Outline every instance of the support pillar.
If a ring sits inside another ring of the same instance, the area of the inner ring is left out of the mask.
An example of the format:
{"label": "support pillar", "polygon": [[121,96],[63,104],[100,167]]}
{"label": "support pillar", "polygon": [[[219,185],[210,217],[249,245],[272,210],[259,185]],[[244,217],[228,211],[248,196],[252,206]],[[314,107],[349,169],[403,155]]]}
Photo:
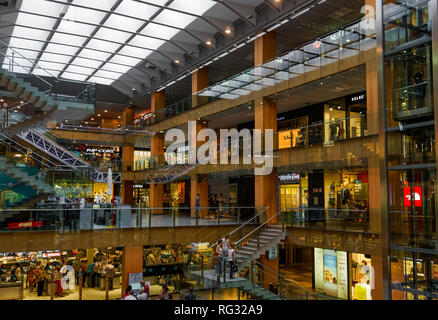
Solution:
{"label": "support pillar", "polygon": [[[122,148],[122,167],[124,172],[133,170],[134,158],[134,146],[132,145],[124,145]],[[122,180],[122,203],[125,204],[133,205],[133,181],[130,181]]]}
{"label": "support pillar", "polygon": [[[164,165],[164,135],[155,135],[151,137],[151,156],[154,162],[154,166],[160,166]],[[150,208],[162,208],[164,199],[164,184],[150,184]],[[161,109],[165,107],[165,94],[164,90],[159,92],[153,92],[151,99],[151,112],[154,113]],[[151,213],[162,213],[162,210],[155,210]]]}
{"label": "support pillar", "polygon": [[[128,171],[132,171],[134,167],[134,145],[122,145],[122,172]],[[122,180],[122,203],[124,204],[133,205],[133,181],[128,181]],[[130,106],[126,107],[122,113],[122,124],[123,128],[132,128],[134,123],[134,107]]]}
{"label": "support pillar", "polygon": [[[278,193],[277,186],[277,175],[275,167],[270,175],[255,176],[255,207],[264,206],[269,207],[266,212],[266,219],[276,216],[277,212]],[[266,129],[272,129],[274,133],[277,132],[277,105],[276,101],[264,98],[262,95],[255,99],[255,113],[254,117],[255,121],[255,129],[261,129],[263,135]],[[276,56],[276,32],[270,32],[255,40],[254,65],[256,66],[262,64]],[[266,254],[261,259],[261,263],[278,273],[279,267],[279,259],[269,260]],[[278,284],[278,278],[272,276],[272,271],[263,273],[264,285],[266,289],[269,289],[269,283]],[[276,223],[278,219],[274,218],[268,223]]]}
{"label": "support pillar", "polygon": [[196,107],[200,105],[208,102],[208,97],[205,97],[196,95],[196,93],[208,87],[209,83],[208,76],[208,67],[205,67],[201,69],[192,74],[192,108]]}
{"label": "support pillar", "polygon": [[[191,217],[196,217],[196,212],[195,208],[196,204],[196,196],[199,192],[200,196],[200,207],[208,207],[208,175],[203,174],[191,175],[191,208],[192,206],[191,213]],[[192,141],[197,141],[197,136],[199,131],[205,128],[208,128],[208,122],[197,122],[196,127],[196,137],[191,137]],[[206,217],[208,214],[208,210],[202,209],[204,210],[200,210],[199,217]],[[196,142],[196,146],[198,147],[204,143],[202,142]]]}
{"label": "support pillar", "polygon": [[123,249],[122,264],[122,275],[121,296],[126,289],[128,284],[129,276],[130,273],[143,273],[143,247],[126,247]]}

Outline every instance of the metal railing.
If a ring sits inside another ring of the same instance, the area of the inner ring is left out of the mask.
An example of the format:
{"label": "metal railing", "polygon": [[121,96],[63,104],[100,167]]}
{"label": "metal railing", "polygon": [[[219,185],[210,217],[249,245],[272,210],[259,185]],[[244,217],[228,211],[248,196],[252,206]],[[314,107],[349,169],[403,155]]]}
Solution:
{"label": "metal railing", "polygon": [[[99,205],[99,208],[95,208],[91,205],[81,208],[78,200],[73,203],[66,199],[67,204],[59,204],[59,199],[55,200],[53,196],[43,203],[37,204],[34,209],[6,209],[0,210],[0,231],[11,231],[11,224],[18,223],[29,223],[29,227],[25,224],[21,227],[12,231],[45,231],[68,232],[84,230],[100,230],[110,228],[122,229],[127,228],[177,227],[202,226],[226,226],[239,224],[242,207],[231,207],[227,209],[233,211],[234,215],[223,216],[219,215],[215,218],[194,216],[190,213],[196,208],[192,207],[172,208],[167,207],[157,208],[153,207],[133,208],[126,206]],[[215,207],[201,207],[200,209],[213,212],[218,212],[219,208]]]}

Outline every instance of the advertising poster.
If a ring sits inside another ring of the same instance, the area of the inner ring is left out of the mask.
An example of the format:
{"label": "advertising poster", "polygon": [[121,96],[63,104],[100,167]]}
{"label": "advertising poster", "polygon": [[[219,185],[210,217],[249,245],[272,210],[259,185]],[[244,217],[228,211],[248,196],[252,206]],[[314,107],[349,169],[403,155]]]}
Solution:
{"label": "advertising poster", "polygon": [[338,287],[337,264],[337,254],[335,250],[324,249],[324,266],[323,270],[324,280],[324,290],[326,294],[333,296],[338,296]]}
{"label": "advertising poster", "polygon": [[337,251],[337,260],[338,290],[338,294],[337,296],[342,299],[348,299],[348,279],[347,258],[347,252],[341,251]]}
{"label": "advertising poster", "polygon": [[283,131],[278,133],[278,147],[279,149],[290,148],[292,144],[291,139],[291,131],[289,130],[287,131]]}
{"label": "advertising poster", "polygon": [[324,272],[323,268],[324,264],[323,259],[323,249],[318,248],[314,248],[314,256],[315,284],[315,288],[316,292],[321,293],[325,292],[324,291],[324,281],[323,272]]}

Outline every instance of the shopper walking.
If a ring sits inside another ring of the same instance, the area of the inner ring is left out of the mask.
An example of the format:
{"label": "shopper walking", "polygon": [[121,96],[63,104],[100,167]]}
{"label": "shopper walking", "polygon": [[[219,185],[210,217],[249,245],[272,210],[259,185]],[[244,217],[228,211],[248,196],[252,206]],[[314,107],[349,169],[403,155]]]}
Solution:
{"label": "shopper walking", "polygon": [[222,247],[223,241],[221,238],[218,243],[215,250],[213,258],[213,263],[215,267],[215,271],[216,275],[220,275],[222,270],[222,265],[221,267],[222,261],[223,250]]}
{"label": "shopper walking", "polygon": [[150,300],[150,289],[149,285],[142,280],[140,283],[141,287],[142,288],[145,295],[146,295],[147,299],[144,300]]}
{"label": "shopper walking", "polygon": [[234,279],[234,274],[237,270],[236,269],[235,252],[234,245],[233,243],[228,251],[228,261],[230,269],[230,279]]}
{"label": "shopper walking", "polygon": [[113,279],[115,270],[114,265],[113,265],[111,260],[109,260],[107,265],[106,266],[104,270],[108,277],[109,281],[109,290],[113,290]]}
{"label": "shopper walking", "polygon": [[61,283],[62,279],[62,276],[60,272],[60,266],[58,265],[53,272],[54,280],[56,284],[56,294],[58,297],[62,297],[62,287]]}
{"label": "shopper walking", "polygon": [[199,192],[196,196],[195,203],[195,209],[196,221],[196,225],[198,225],[198,223],[200,212],[200,196]]}
{"label": "shopper walking", "polygon": [[41,265],[37,267],[37,294],[38,296],[42,296],[44,287],[45,272],[42,266]]}
{"label": "shopper walking", "polygon": [[94,261],[90,262],[87,268],[88,282],[88,286],[94,288],[95,286],[95,277],[96,279],[95,272],[95,261],[93,260]]}
{"label": "shopper walking", "polygon": [[185,295],[184,300],[196,300],[196,296],[193,291],[193,287],[189,287],[189,291],[188,294]]}
{"label": "shopper walking", "polygon": [[167,285],[163,285],[162,288],[162,290],[158,298],[160,300],[172,300],[172,296],[169,291],[169,287],[168,289]]}

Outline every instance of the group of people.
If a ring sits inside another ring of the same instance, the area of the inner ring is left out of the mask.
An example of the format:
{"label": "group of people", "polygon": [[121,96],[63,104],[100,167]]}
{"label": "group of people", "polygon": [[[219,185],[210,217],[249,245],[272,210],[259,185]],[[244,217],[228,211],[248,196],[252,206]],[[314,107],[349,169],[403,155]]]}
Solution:
{"label": "group of people", "polygon": [[234,275],[237,271],[237,268],[235,254],[235,245],[230,243],[229,234],[223,239],[219,240],[218,244],[216,246],[213,257],[213,261],[215,269],[215,273],[220,277],[223,276],[222,272],[224,264],[228,261],[229,267],[229,271],[230,279],[234,279]]}
{"label": "group of people", "polygon": [[[142,280],[140,284],[140,289],[138,293],[133,293],[132,285],[128,285],[126,290],[122,296],[122,300],[151,300],[150,289],[149,285]],[[173,300],[173,296],[169,289],[168,285],[163,285],[160,293],[156,300]],[[194,293],[193,287],[190,287],[187,294],[184,296],[184,300],[196,300],[196,296]]]}

